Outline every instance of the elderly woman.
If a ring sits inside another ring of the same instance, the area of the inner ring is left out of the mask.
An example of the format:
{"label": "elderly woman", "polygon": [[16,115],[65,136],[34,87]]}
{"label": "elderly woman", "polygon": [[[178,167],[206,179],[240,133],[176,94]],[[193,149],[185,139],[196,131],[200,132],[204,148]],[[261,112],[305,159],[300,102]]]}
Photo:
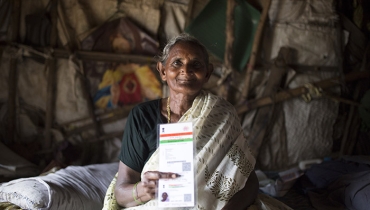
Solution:
{"label": "elderly woman", "polygon": [[158,171],[157,130],[157,125],[165,123],[192,122],[196,151],[195,161],[197,165],[196,176],[196,205],[193,209],[204,209],[208,210],[219,209],[247,209],[255,200],[258,193],[258,182],[254,169],[255,160],[251,154],[243,134],[237,113],[232,105],[225,100],[201,89],[208,80],[213,72],[213,66],[209,63],[207,49],[196,39],[186,34],[181,34],[168,42],[164,49],[157,66],[161,79],[167,83],[169,88],[169,97],[145,102],[133,108],[128,117],[124,133],[120,157],[119,170],[115,179],[111,184],[110,189],[114,188],[114,193],[107,193],[104,209],[112,209],[112,202],[117,206],[113,208],[146,209],[156,209],[157,203],[155,196],[157,188],[157,181],[162,178],[177,178],[176,174]]}

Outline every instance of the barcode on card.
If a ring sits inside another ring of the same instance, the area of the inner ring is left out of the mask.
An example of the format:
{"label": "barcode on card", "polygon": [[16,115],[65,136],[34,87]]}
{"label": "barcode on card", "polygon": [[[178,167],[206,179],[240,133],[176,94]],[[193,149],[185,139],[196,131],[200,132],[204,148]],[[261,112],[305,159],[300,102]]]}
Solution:
{"label": "barcode on card", "polygon": [[183,162],[182,165],[182,171],[191,171],[191,163],[189,162]]}
{"label": "barcode on card", "polygon": [[191,194],[184,194],[184,202],[191,202]]}

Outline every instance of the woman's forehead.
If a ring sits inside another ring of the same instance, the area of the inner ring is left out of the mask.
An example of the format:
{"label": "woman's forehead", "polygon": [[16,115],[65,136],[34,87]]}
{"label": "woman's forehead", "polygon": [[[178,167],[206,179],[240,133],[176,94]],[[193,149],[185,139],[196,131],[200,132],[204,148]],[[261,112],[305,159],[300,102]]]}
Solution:
{"label": "woman's forehead", "polygon": [[205,59],[205,55],[202,50],[201,47],[195,44],[194,43],[181,41],[177,43],[170,49],[169,54],[170,57],[182,55],[190,55],[196,57],[200,59]]}

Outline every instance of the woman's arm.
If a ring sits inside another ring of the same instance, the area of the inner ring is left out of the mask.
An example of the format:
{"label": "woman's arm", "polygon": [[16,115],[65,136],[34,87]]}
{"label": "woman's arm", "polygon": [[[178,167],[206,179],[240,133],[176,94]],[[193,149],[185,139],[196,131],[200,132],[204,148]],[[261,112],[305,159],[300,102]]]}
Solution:
{"label": "woman's arm", "polygon": [[[115,196],[118,204],[123,207],[130,207],[145,203],[152,199],[155,195],[157,190],[157,183],[158,179],[164,178],[166,179],[171,178],[175,178],[180,177],[174,173],[169,173],[154,171],[149,171],[144,174],[143,180],[141,180],[140,173],[132,169],[120,161],[117,179],[115,190]],[[135,191],[134,188],[136,183],[137,183]],[[136,199],[135,202],[134,195]]]}
{"label": "woman's arm", "polygon": [[259,182],[254,170],[253,170],[250,175],[243,189],[236,193],[228,202],[224,207],[223,210],[227,210],[230,209],[234,210],[239,209],[244,210],[248,208],[249,206],[253,204],[257,196],[259,188]]}
{"label": "woman's arm", "polygon": [[[115,196],[118,204],[123,207],[129,207],[136,206],[140,203],[134,200],[133,193],[133,188],[136,183],[140,181],[140,173],[132,169],[126,165],[121,161],[120,160],[116,185],[115,190]],[[136,193],[135,195],[137,200],[140,202],[146,202],[151,199],[148,195],[144,194],[140,184],[137,185]]]}

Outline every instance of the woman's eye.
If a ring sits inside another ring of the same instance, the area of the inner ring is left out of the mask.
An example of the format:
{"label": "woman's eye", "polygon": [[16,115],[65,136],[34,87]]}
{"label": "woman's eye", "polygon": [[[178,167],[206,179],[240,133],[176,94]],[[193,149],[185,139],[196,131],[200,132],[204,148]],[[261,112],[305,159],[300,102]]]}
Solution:
{"label": "woman's eye", "polygon": [[200,62],[194,62],[193,65],[195,68],[201,68],[202,67],[202,63]]}
{"label": "woman's eye", "polygon": [[173,63],[174,66],[180,66],[182,64],[181,61],[177,60],[176,59]]}

